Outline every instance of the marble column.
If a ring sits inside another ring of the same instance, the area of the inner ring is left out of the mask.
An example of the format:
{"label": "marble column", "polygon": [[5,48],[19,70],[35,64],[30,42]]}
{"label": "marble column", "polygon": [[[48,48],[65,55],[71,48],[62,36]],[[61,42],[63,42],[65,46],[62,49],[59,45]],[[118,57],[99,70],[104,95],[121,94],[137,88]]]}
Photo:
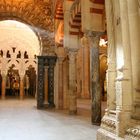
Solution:
{"label": "marble column", "polygon": [[[46,107],[51,108],[54,107],[55,107],[54,102],[54,68],[56,60],[57,57],[54,55],[52,56],[38,56],[38,80],[37,95],[37,108],[40,109]],[[45,103],[45,81],[44,77],[45,71],[45,66],[48,66],[48,102],[47,106],[45,106],[44,101]]]}
{"label": "marble column", "polygon": [[132,87],[133,97],[133,112],[132,117],[135,119],[140,120],[140,67],[139,69],[140,61],[140,29],[140,0],[136,0],[132,1],[133,0],[127,0],[128,12],[129,26],[130,40],[131,48],[131,52],[132,70],[132,81],[133,89]]}
{"label": "marble column", "polygon": [[77,67],[77,73],[76,71],[77,79],[77,98],[81,98],[82,88],[82,48],[83,47],[79,48],[77,56],[77,65],[76,63]]}
{"label": "marble column", "polygon": [[53,56],[49,61],[48,76],[48,104],[49,102],[48,107],[51,108],[55,107],[54,100],[54,68],[56,60],[56,57],[53,58]]}
{"label": "marble column", "polygon": [[90,88],[90,59],[89,46],[87,42],[86,43],[87,38],[85,34],[84,36],[81,40],[82,46],[82,91],[81,96],[82,98],[86,98],[89,99],[90,97],[89,86]]}
{"label": "marble column", "polygon": [[2,73],[2,97],[0,97],[4,100],[5,99],[6,89],[6,73]]}
{"label": "marble column", "polygon": [[63,92],[64,98],[64,102],[63,106],[64,104],[64,109],[68,109],[69,105],[69,101],[68,96],[69,98],[68,86],[68,82],[69,78],[68,80],[69,72],[69,66],[67,58],[64,60],[63,67]]}
{"label": "marble column", "polygon": [[24,75],[20,75],[20,99],[23,100],[24,96]]}
{"label": "marble column", "polygon": [[64,97],[63,92],[63,65],[64,57],[58,57],[58,70],[59,72],[58,77],[59,81],[58,82],[58,107],[59,109],[63,109],[63,101]]}
{"label": "marble column", "polygon": [[45,74],[44,78],[45,84],[44,88],[46,89],[44,89],[45,93],[45,99],[44,103],[47,104],[48,104],[48,66],[45,66]]}
{"label": "marble column", "polygon": [[90,88],[91,86],[90,90],[92,98],[92,124],[96,125],[100,125],[101,121],[101,97],[100,82],[99,59],[99,46],[100,36],[104,33],[98,32],[89,32],[88,34],[90,46]]}
{"label": "marble column", "polygon": [[114,24],[114,13],[113,9],[114,9],[112,2],[112,0],[106,0],[105,2],[106,10],[107,26],[108,45],[108,62],[107,79],[107,109],[106,111],[112,110],[116,110],[116,96],[115,91],[116,93],[115,88],[115,80],[117,75],[116,72],[116,53],[115,40],[114,27],[115,29]]}
{"label": "marble column", "polygon": [[44,107],[44,60],[40,55],[38,58],[38,83],[37,87],[38,85],[37,90],[37,108],[40,109]]}
{"label": "marble column", "polygon": [[76,85],[76,57],[78,50],[77,48],[70,48],[68,49],[69,61],[69,114],[72,115],[76,114],[77,112],[77,100]]}
{"label": "marble column", "polygon": [[[117,70],[116,87],[116,116],[117,120],[116,125],[116,130],[117,136],[122,137],[124,137],[126,130],[131,123],[132,105],[133,105],[132,100],[134,96],[132,93],[133,93],[133,89],[132,84],[134,79],[132,79],[133,75],[133,61],[131,62],[132,53],[135,51],[137,55],[135,53],[135,58],[137,57],[139,60],[139,53],[137,53],[135,49],[137,48],[138,50],[139,46],[139,29],[139,20],[137,20],[138,16],[135,15],[138,14],[138,8],[136,11],[137,6],[136,1],[125,1],[117,0],[119,1],[114,1],[115,9],[115,17],[120,17],[120,19],[118,19],[118,23],[115,29],[115,33],[116,41],[115,39],[116,47]],[[138,69],[138,65],[139,65],[137,62],[137,67],[134,68]],[[136,18],[130,18],[131,16]],[[138,79],[138,75],[136,76],[137,78],[135,79]],[[136,63],[136,61],[138,60],[134,59]],[[131,28],[132,26],[133,25],[133,29]],[[129,18],[131,19],[129,22]],[[135,22],[136,24],[132,24]]]}

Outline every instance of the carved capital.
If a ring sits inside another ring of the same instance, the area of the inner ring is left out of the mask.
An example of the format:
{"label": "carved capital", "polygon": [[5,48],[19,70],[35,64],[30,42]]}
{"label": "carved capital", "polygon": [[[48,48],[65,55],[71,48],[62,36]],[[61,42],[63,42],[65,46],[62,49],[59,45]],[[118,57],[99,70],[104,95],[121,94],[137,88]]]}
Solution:
{"label": "carved capital", "polygon": [[70,63],[74,63],[76,59],[76,57],[78,50],[77,48],[68,48],[68,52],[69,60]]}
{"label": "carved capital", "polygon": [[20,80],[23,81],[24,77],[24,73],[22,73],[18,76],[20,76]]}
{"label": "carved capital", "polygon": [[[87,39],[88,37],[88,40],[91,48],[92,47],[98,47],[99,45],[100,37],[106,33],[104,32],[90,31],[85,31],[84,37],[85,36]],[[86,39],[85,39],[85,43],[88,43]]]}
{"label": "carved capital", "polygon": [[58,59],[58,64],[62,64],[65,58],[66,57],[58,57],[57,61]]}
{"label": "carved capital", "polygon": [[3,79],[7,77],[6,76],[7,71],[3,70],[2,69],[1,74]]}
{"label": "carved capital", "polygon": [[89,40],[87,35],[85,33],[84,35],[81,39],[81,43],[83,47],[86,47],[87,46],[88,48],[89,44]]}

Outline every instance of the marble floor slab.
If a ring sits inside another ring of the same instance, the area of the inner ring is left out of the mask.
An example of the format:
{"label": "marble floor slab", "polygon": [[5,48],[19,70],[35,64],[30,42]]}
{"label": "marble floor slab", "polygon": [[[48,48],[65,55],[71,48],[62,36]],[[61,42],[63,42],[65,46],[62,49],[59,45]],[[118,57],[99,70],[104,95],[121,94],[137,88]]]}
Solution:
{"label": "marble floor slab", "polygon": [[22,101],[18,100],[9,99],[4,101],[0,99],[0,140],[96,140],[96,132],[99,127],[91,125],[91,123],[88,119],[78,115],[76,116],[69,116],[67,112],[63,111],[51,110],[37,110],[36,107],[36,101],[31,99]]}

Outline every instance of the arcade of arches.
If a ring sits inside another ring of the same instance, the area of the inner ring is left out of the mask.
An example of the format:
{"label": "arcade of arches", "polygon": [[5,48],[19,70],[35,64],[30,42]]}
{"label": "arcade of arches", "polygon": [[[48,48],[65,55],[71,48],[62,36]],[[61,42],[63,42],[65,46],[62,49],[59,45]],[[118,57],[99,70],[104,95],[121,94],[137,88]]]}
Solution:
{"label": "arcade of arches", "polygon": [[90,113],[91,125],[101,125],[97,132],[96,140],[117,140],[121,139],[130,140],[140,140],[140,67],[139,69],[140,59],[139,54],[140,50],[139,46],[140,42],[140,0],[1,0],[0,4],[0,83],[1,87],[0,91],[1,101],[13,98],[24,100],[27,98],[35,98],[37,101],[37,109],[51,110],[55,108],[57,110],[65,110],[67,114],[75,116],[79,114],[79,110],[87,110],[83,113]]}

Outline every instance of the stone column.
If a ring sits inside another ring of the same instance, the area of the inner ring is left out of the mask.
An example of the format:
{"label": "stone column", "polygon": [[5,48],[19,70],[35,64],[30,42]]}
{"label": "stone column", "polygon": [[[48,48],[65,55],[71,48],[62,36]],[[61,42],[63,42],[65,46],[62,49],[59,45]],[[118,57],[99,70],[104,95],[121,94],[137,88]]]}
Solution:
{"label": "stone column", "polygon": [[56,60],[56,57],[53,58],[53,56],[49,61],[48,76],[48,104],[49,102],[48,107],[51,108],[55,107],[54,100],[54,68]]}
{"label": "stone column", "polygon": [[40,56],[38,56],[38,78],[37,82],[38,80],[37,89],[37,108],[40,109],[44,107],[44,59]]}
{"label": "stone column", "polygon": [[66,84],[64,83],[63,82],[63,65],[64,57],[58,57],[58,70],[59,72],[58,77],[59,81],[58,82],[58,107],[59,109],[63,109],[63,97],[64,99],[63,95],[64,97],[63,92],[63,84]]}
{"label": "stone column", "polygon": [[20,99],[23,100],[24,96],[24,75],[20,75],[20,84],[19,82],[20,86]]}
{"label": "stone column", "polygon": [[114,9],[112,4],[112,0],[106,0],[105,2],[106,10],[107,26],[108,45],[108,62],[107,79],[107,109],[106,111],[112,110],[116,110],[116,96],[115,91],[116,93],[115,88],[115,80],[117,75],[116,74],[116,53],[115,40],[114,27],[115,29],[114,24],[114,12],[113,8]]}
{"label": "stone column", "polygon": [[77,79],[77,98],[81,98],[82,86],[82,62],[83,64],[82,59],[82,48],[83,47],[79,48],[77,55],[77,64],[76,62],[77,68],[77,73],[76,71]]}
{"label": "stone column", "polygon": [[77,112],[77,101],[76,86],[76,57],[78,49],[76,48],[69,48],[68,51],[69,55],[68,53],[69,57],[69,114],[72,115],[76,114]]}
{"label": "stone column", "polygon": [[140,120],[140,67],[139,69],[140,63],[140,31],[140,0],[136,0],[132,1],[131,0],[127,0],[128,6],[128,10],[129,28],[130,36],[131,50],[132,72],[132,81],[133,89],[132,87],[133,97],[133,112],[132,117],[135,119]]}
{"label": "stone column", "polygon": [[100,125],[101,121],[101,98],[100,81],[100,77],[99,64],[100,66],[99,61],[99,46],[100,36],[104,33],[98,32],[89,32],[88,37],[89,35],[90,51],[90,88],[91,86],[90,90],[92,98],[92,124],[99,125]]}
{"label": "stone column", "polygon": [[2,97],[0,97],[4,100],[5,99],[6,89],[6,73],[2,73]]}
{"label": "stone column", "polygon": [[90,57],[89,48],[89,44],[86,42],[87,38],[85,34],[84,36],[81,40],[82,46],[82,91],[81,96],[82,98],[86,98],[89,99],[90,97],[89,86],[90,88]]}
{"label": "stone column", "polygon": [[[115,12],[115,16],[113,17],[118,17],[117,20],[117,25],[115,25],[115,35],[116,55],[116,59],[117,59],[116,63],[117,69],[116,88],[116,133],[118,137],[124,137],[126,130],[131,123],[132,102],[132,73],[131,54],[130,35],[129,26],[130,24],[128,19],[129,19],[128,9],[128,5],[127,1],[116,0],[118,1],[114,1]],[[135,38],[133,38],[133,42],[135,42]],[[136,40],[139,40],[137,37]],[[134,43],[131,45],[134,46]],[[133,31],[133,35],[134,37],[134,33]]]}
{"label": "stone column", "polygon": [[68,96],[69,98],[68,86],[68,82],[69,78],[68,80],[69,72],[69,66],[67,58],[66,58],[63,64],[63,81],[64,85],[63,83],[63,88],[64,102],[64,109],[68,109],[69,105],[69,99]]}
{"label": "stone column", "polygon": [[45,89],[44,88],[45,94],[45,99],[44,104],[48,104],[48,66],[45,66],[45,74],[44,79],[45,83],[44,87]]}

